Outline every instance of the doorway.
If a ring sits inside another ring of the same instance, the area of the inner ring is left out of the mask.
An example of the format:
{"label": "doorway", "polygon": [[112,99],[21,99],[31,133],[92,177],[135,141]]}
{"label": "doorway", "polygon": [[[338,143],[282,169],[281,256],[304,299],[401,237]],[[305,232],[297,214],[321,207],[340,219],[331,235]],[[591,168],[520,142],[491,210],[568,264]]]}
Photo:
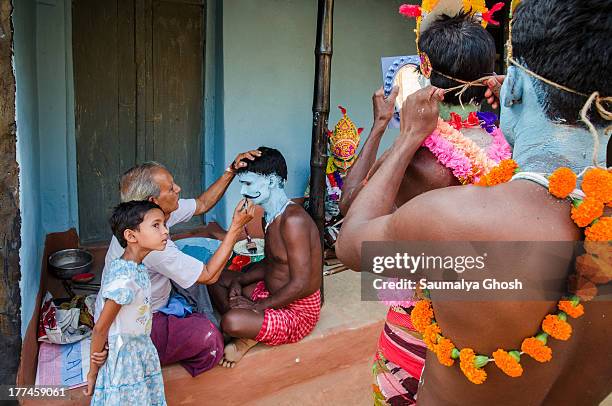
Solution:
{"label": "doorway", "polygon": [[[157,161],[167,166],[183,190],[182,197],[196,197],[202,190],[204,176],[202,130],[203,126],[204,56],[205,8],[202,0],[72,0],[72,28],[74,68],[77,175],[80,239],[85,243],[108,241],[111,235],[107,220],[114,206],[119,203],[118,183],[121,174],[134,165],[151,160]],[[187,227],[202,225],[202,218],[194,218]]]}

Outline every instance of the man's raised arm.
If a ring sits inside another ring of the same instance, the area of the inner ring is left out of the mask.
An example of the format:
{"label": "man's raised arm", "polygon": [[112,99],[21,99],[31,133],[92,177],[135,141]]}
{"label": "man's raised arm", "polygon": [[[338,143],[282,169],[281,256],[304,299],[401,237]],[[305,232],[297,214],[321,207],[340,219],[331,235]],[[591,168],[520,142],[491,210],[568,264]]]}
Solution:
{"label": "man's raised arm", "polygon": [[380,241],[396,239],[392,225],[394,219],[391,215],[395,199],[408,164],[424,140],[436,128],[438,117],[438,104],[443,98],[443,91],[433,87],[427,87],[408,97],[404,103],[401,114],[400,135],[395,141],[387,157],[354,201],[344,220],[336,246],[336,252],[340,260],[353,270],[359,270],[361,258],[361,244],[365,241]]}
{"label": "man's raised arm", "polygon": [[372,96],[374,120],[372,128],[355,162],[351,167],[344,181],[344,185],[342,189],[342,196],[339,206],[342,215],[346,215],[350,206],[361,190],[363,182],[366,177],[372,168],[374,164],[382,137],[389,122],[393,116],[395,100],[398,94],[399,88],[394,87],[389,97],[385,98],[382,86]]}
{"label": "man's raised arm", "polygon": [[260,152],[257,150],[252,150],[250,151],[238,154],[236,158],[232,163],[216,181],[198,197],[196,199],[196,209],[193,216],[200,215],[205,213],[212,209],[219,201],[231,183],[235,176],[235,171],[240,168],[249,165],[245,160],[254,160],[254,156],[260,156]]}

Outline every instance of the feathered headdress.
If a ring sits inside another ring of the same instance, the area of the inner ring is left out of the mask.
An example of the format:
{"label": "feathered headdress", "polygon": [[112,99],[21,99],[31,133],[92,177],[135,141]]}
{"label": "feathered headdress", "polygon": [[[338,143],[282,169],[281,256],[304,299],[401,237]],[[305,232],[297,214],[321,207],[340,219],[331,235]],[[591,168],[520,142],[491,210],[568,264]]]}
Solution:
{"label": "feathered headdress", "polygon": [[463,10],[478,18],[481,22],[482,26],[486,28],[487,24],[497,25],[501,24],[493,18],[493,14],[498,11],[504,6],[504,2],[498,2],[489,9],[486,7],[485,0],[422,0],[421,6],[404,4],[400,6],[399,13],[410,18],[416,18],[416,34],[417,50],[419,37],[437,17],[443,14],[451,16],[456,15]]}

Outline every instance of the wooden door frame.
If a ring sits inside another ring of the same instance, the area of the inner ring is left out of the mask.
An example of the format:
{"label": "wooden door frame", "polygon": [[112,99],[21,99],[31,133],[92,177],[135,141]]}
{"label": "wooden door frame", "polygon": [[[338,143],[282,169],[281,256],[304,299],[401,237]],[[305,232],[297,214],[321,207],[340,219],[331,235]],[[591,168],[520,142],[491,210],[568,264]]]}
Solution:
{"label": "wooden door frame", "polygon": [[[134,143],[135,164],[155,159],[163,163],[163,158],[154,156],[154,143],[149,142],[150,135],[156,134],[154,128],[161,115],[155,112],[154,83],[152,79],[154,70],[154,45],[151,40],[155,33],[155,28],[152,24],[156,6],[160,4],[180,4],[199,7],[200,11],[201,25],[199,53],[201,68],[199,74],[200,86],[198,121],[199,127],[197,132],[199,164],[190,166],[197,170],[199,179],[189,182],[194,190],[182,197],[192,198],[200,194],[207,184],[206,173],[208,169],[206,163],[205,119],[206,109],[205,95],[206,89],[206,64],[207,0],[131,0],[128,5],[118,3],[118,14],[124,14],[129,10],[133,15],[130,19],[129,27],[117,33],[133,31],[133,43],[129,46],[135,50],[133,67],[136,73],[131,87],[135,100],[131,108]],[[75,131],[74,135],[75,143],[76,184],[80,186],[82,173],[79,169],[79,135],[78,96],[76,87],[77,77],[77,57],[74,53],[71,62],[73,69],[74,95]],[[92,237],[89,232],[85,233],[87,225],[81,220],[83,192],[77,187],[75,199],[78,214],[77,222],[80,236],[85,238],[87,244],[105,241],[97,234]],[[75,18],[74,5],[70,9],[70,32],[73,34],[69,45],[73,54],[76,46],[74,32],[78,22]],[[205,216],[198,216],[198,227],[205,222]],[[118,119],[120,128],[122,122],[127,122],[120,112]],[[120,89],[119,94],[120,103],[124,92]],[[192,141],[195,135],[195,131],[190,131]],[[121,57],[125,61],[125,52],[119,59],[121,65]],[[119,69],[118,74],[120,79],[123,71]],[[123,103],[121,108],[126,108],[127,104]],[[98,230],[97,225],[93,229]]]}
{"label": "wooden door frame", "polygon": [[15,99],[16,85],[12,65],[13,34],[12,17],[13,6],[11,0],[0,0],[0,87],[1,91],[0,96],[0,172],[0,240],[0,259],[2,275],[0,277],[0,326],[2,330],[0,337],[0,345],[3,350],[3,355],[0,359],[0,384],[15,384],[21,353],[21,294],[19,284],[21,276],[19,258],[21,223],[19,207],[19,171],[16,154],[16,134]]}

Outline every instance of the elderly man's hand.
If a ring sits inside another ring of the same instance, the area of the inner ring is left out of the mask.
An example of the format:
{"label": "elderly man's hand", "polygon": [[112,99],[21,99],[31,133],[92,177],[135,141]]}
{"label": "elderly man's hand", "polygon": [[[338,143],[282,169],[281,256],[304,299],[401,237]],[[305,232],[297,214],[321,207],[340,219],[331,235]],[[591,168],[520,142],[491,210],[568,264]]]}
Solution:
{"label": "elderly man's hand", "polygon": [[252,150],[238,154],[231,166],[231,169],[234,171],[247,166],[249,164],[244,161],[248,160],[253,161],[257,157],[261,157],[261,152],[258,150]]}

